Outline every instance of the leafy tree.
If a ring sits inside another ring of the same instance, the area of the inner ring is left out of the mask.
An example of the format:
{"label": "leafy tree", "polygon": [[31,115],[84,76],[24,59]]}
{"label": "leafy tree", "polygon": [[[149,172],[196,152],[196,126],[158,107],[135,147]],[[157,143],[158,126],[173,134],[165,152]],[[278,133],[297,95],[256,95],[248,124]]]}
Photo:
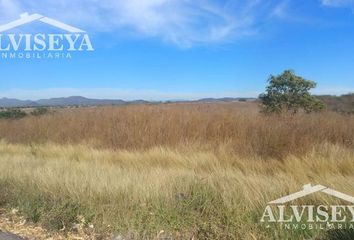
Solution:
{"label": "leafy tree", "polygon": [[281,75],[275,76],[271,75],[268,81],[269,84],[266,89],[266,92],[260,95],[259,97],[261,101],[264,112],[269,113],[278,113],[287,112],[296,113],[300,110],[303,110],[308,113],[322,110],[326,107],[323,102],[314,96],[311,95],[309,90],[316,87],[316,83],[314,81],[310,81],[298,76],[291,70],[285,70]]}

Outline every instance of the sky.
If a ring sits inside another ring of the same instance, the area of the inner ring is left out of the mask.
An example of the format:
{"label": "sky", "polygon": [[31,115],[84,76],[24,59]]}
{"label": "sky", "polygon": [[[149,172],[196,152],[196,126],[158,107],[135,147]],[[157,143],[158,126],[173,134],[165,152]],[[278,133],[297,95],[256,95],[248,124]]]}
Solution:
{"label": "sky", "polygon": [[[318,82],[314,94],[331,94],[336,95],[354,92],[354,0],[157,0],[59,0],[55,1],[33,0],[0,0],[0,25],[16,20],[25,12],[32,14],[37,13],[85,30],[89,35],[95,50],[91,52],[73,52],[71,59],[0,59],[0,97],[37,100],[43,98],[75,96],[98,98],[161,100],[174,99],[195,99],[207,97],[255,97],[264,91],[269,76],[278,74],[287,69],[291,69],[303,77]],[[37,22],[17,28],[16,33],[55,33],[56,29]]]}

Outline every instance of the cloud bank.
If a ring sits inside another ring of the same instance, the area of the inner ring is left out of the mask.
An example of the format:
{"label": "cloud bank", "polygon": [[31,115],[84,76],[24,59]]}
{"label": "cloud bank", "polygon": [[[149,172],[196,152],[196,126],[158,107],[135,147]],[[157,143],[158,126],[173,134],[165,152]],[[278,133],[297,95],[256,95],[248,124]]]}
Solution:
{"label": "cloud bank", "polygon": [[[117,36],[145,38],[154,38],[183,47],[189,47],[201,44],[211,44],[227,42],[258,33],[262,25],[269,19],[299,21],[297,14],[292,13],[291,7],[298,2],[294,0],[168,0],[58,0],[54,1],[42,0],[0,0],[0,22],[5,22],[16,19],[22,12],[38,13],[72,24],[91,32],[106,32],[113,33]],[[349,7],[354,8],[354,0],[318,0],[318,4],[328,7]]]}
{"label": "cloud bank", "polygon": [[59,0],[55,1],[39,0],[0,0],[0,21],[7,21],[18,17],[19,14],[23,12],[38,13],[62,20],[72,24],[76,24],[91,31],[104,32],[122,31],[122,29],[138,36],[147,37],[158,38],[164,41],[187,47],[197,44],[203,44],[223,42],[240,37],[251,34],[256,31],[254,26],[256,17],[262,4],[271,1],[249,0],[141,0]]}

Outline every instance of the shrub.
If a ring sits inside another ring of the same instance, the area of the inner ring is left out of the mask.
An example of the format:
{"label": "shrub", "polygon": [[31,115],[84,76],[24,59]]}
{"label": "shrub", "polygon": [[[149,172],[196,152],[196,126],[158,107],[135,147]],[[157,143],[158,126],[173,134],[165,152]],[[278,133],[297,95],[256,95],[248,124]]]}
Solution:
{"label": "shrub", "polygon": [[8,109],[4,111],[1,111],[0,114],[0,119],[19,119],[25,117],[27,115],[26,112],[23,111],[19,109]]}
{"label": "shrub", "polygon": [[47,114],[49,111],[47,108],[41,107],[42,108],[37,108],[32,111],[31,114],[31,115],[35,116],[39,116]]}

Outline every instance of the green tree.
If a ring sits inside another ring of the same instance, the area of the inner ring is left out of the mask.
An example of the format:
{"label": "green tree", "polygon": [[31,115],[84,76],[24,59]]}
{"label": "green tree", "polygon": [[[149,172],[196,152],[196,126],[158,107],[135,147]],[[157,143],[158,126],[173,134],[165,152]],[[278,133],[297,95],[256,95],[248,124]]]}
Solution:
{"label": "green tree", "polygon": [[316,83],[314,81],[310,81],[298,76],[291,70],[285,70],[281,75],[275,76],[271,75],[268,81],[268,85],[266,88],[266,92],[259,96],[264,112],[269,113],[279,113],[286,112],[297,113],[300,109],[308,113],[323,110],[325,107],[324,103],[309,92],[311,89],[316,87]]}

